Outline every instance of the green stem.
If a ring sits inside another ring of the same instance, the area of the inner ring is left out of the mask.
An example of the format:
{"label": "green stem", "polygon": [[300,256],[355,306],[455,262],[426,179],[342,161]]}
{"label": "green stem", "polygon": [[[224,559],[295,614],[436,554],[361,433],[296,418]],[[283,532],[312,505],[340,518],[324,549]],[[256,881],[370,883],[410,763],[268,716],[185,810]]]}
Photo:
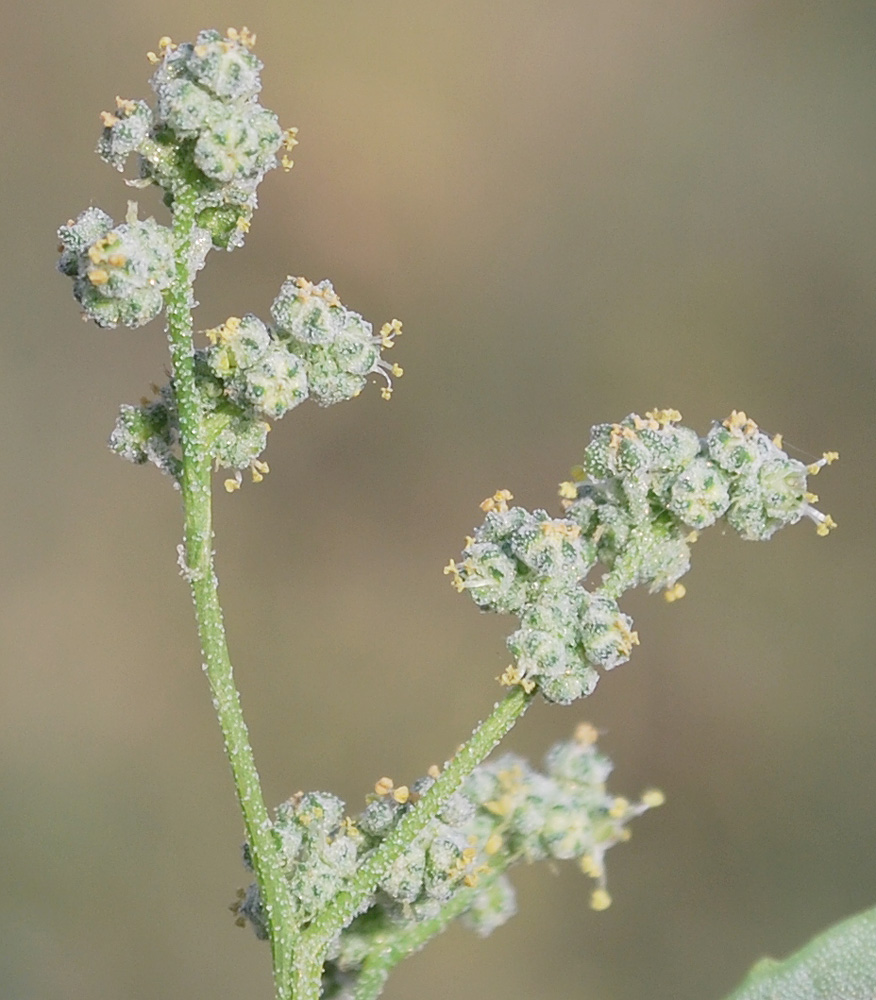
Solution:
{"label": "green stem", "polygon": [[392,969],[407,956],[423,948],[426,943],[446,929],[450,923],[469,909],[475,896],[484,889],[484,878],[496,878],[507,866],[509,860],[503,859],[500,867],[494,868],[491,874],[484,877],[478,887],[458,890],[436,915],[404,927],[397,934],[389,935],[383,940],[377,939],[357,978],[354,991],[354,1000],[375,1000],[379,996]]}
{"label": "green stem", "polygon": [[184,511],[183,570],[191,585],[205,669],[231,769],[244,824],[254,870],[264,904],[272,950],[277,1000],[290,998],[291,964],[294,918],[291,896],[283,875],[282,860],[262,793],[228,653],[212,550],[211,460],[205,441],[203,412],[195,380],[192,337],[191,298],[192,280],[188,260],[195,215],[195,197],[183,192],[174,202],[173,229],[176,265],[174,281],[167,294],[168,337],[170,344],[182,456],[181,488]]}
{"label": "green stem", "polygon": [[405,815],[390,835],[362,863],[348,888],[338,894],[301,935],[296,945],[296,968],[294,974],[295,1000],[317,1000],[319,993],[318,984],[312,985],[315,975],[321,972],[326,947],[334,935],[347,926],[366,904],[369,897],[395,860],[405,852],[416,837],[438,813],[448,797],[459,788],[466,777],[486,758],[532,702],[535,695],[515,686],[494,708],[490,716],[479,725],[469,739],[447,764],[441,774],[412,810]]}

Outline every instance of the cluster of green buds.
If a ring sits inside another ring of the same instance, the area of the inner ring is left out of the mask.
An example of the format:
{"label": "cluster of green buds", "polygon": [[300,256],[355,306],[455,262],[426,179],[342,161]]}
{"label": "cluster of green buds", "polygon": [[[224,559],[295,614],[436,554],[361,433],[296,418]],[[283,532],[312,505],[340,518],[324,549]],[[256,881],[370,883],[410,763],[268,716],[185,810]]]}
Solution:
{"label": "cluster of green buds", "polygon": [[[591,693],[598,680],[597,668],[609,669],[627,660],[637,640],[630,618],[619,611],[616,600],[624,591],[640,585],[663,591],[670,602],[685,594],[679,579],[690,567],[690,548],[700,530],[722,519],[746,540],[766,540],[778,529],[808,516],[823,536],[836,524],[813,506],[818,498],[807,490],[807,478],[838,457],[833,451],[807,466],[783,452],[781,438],[767,436],[743,413],[734,411],[724,422],[715,422],[704,439],[679,423],[681,415],[672,409],[627,416],[621,423],[595,425],[581,465],[560,488],[565,514],[553,519],[544,511],[507,506],[512,495],[504,489],[482,503],[487,518],[467,540],[461,562],[451,561],[445,569],[458,591],[468,590],[480,609],[516,615],[522,626],[507,639],[515,661],[501,678],[504,684],[521,684],[528,692],[537,686],[547,701],[565,704]],[[597,563],[607,571],[591,591],[582,585]]]}
{"label": "cluster of green buds", "polygon": [[224,35],[216,30],[201,31],[195,42],[176,45],[167,37],[160,39],[159,53],[147,53],[155,68],[151,84],[158,100],[155,110],[144,102],[116,98],[116,111],[103,113],[104,130],[97,149],[101,157],[121,171],[131,153],[139,156],[139,177],[134,184],[155,184],[164,191],[165,202],[171,209],[179,189],[195,190],[198,197],[198,224],[209,232],[214,246],[229,249],[242,243],[256,204],[256,189],[267,171],[277,165],[277,154],[284,148],[281,163],[286,170],[293,166],[288,154],[296,143],[296,129],[282,130],[275,114],[258,103],[262,63],[251,51],[256,37],[245,28],[239,31],[230,27]]}
{"label": "cluster of green buds", "polygon": [[[129,202],[126,221],[116,227],[111,217],[98,208],[88,208],[76,219],[59,228],[59,270],[73,279],[74,295],[82,307],[84,316],[102,327],[126,326],[134,329],[154,319],[165,306],[164,293],[171,285],[175,263],[171,230],[152,219],[139,220],[137,202]],[[192,275],[202,267],[211,244],[206,231],[198,230],[190,246],[188,262]]]}
{"label": "cluster of green buds", "polygon": [[[220,326],[205,332],[210,345],[196,352],[196,376],[204,411],[208,453],[218,466],[236,471],[225,483],[227,490],[239,489],[243,469],[249,468],[254,481],[260,481],[269,468],[260,457],[265,448],[271,420],[279,418],[309,397],[325,406],[358,396],[372,373],[384,377],[383,398],[391,398],[393,376],[402,376],[402,367],[385,361],[380,350],[391,348],[402,327],[398,319],[385,324],[376,336],[369,322],[343,306],[327,280],[314,285],[304,278],[287,278],[272,306],[273,325],[267,325],[256,316],[232,317]],[[170,475],[178,475],[180,464],[178,426],[173,385],[168,383],[153,400],[145,400],[138,406],[123,406],[110,440],[111,449],[136,464],[151,462]]]}
{"label": "cluster of green buds", "polygon": [[[119,225],[97,207],[88,209],[59,229],[59,269],[73,279],[73,289],[86,317],[105,327],[144,325],[161,313],[180,264],[186,265],[190,283],[212,247],[230,249],[242,243],[256,204],[256,187],[284,149],[279,163],[288,170],[296,130],[281,131],[275,115],[257,103],[262,65],[250,50],[256,38],[245,29],[201,32],[194,43],[175,45],[166,37],[148,58],[156,66],[152,84],[158,100],[154,110],[144,102],[117,99],[116,112],[102,114],[104,130],[97,148],[101,157],[121,171],[132,153],[139,157],[139,175],[128,184],[159,186],[172,213],[181,194],[194,203],[196,225],[186,238],[183,259],[177,260],[172,229],[149,219],[140,221],[132,201],[125,222]],[[343,306],[330,283],[289,276],[272,305],[270,326],[255,316],[233,317],[205,333],[210,344],[195,352],[196,384],[202,408],[206,451],[217,466],[233,470],[225,488],[238,489],[246,468],[258,482],[269,469],[262,457],[271,423],[309,397],[325,406],[358,396],[372,373],[386,381],[381,394],[388,399],[402,369],[381,357],[402,330],[398,319],[384,324],[377,335],[361,316]],[[138,465],[149,462],[178,479],[182,465],[176,392],[173,380],[139,405],[123,405],[109,444],[115,452]]]}
{"label": "cluster of green buds", "polygon": [[[605,884],[604,854],[611,846],[629,839],[628,821],[663,802],[662,792],[648,790],[637,803],[610,794],[604,786],[613,765],[596,748],[596,730],[582,723],[572,740],[555,745],[547,754],[543,773],[534,769],[523,759],[510,753],[481,765],[470,774],[461,789],[444,802],[437,816],[394,862],[360,915],[337,937],[328,956],[324,997],[346,997],[370,956],[410,938],[412,926],[427,936],[440,932],[455,915],[481,935],[487,935],[515,913],[514,891],[504,872],[517,861],[576,860],[581,870],[597,882],[590,899],[593,909],[603,910],[611,903]],[[351,881],[363,857],[375,850],[441,773],[435,768],[411,786],[395,786],[390,778],[379,779],[364,811],[354,819],[344,816],[344,802],[328,793],[300,793],[277,809],[275,824],[299,921],[305,926]],[[266,934],[263,909],[257,886],[252,885],[234,906],[240,924],[250,921],[259,937]],[[417,948],[425,941],[418,935]]]}
{"label": "cluster of green buds", "polygon": [[[154,110],[146,102],[116,98],[116,111],[101,113],[104,128],[96,150],[104,160],[122,171],[131,154],[138,156],[138,175],[127,182],[134,187],[155,185],[163,190],[165,204],[172,210],[181,191],[194,199],[197,223],[188,253],[191,277],[202,266],[210,247],[231,249],[242,244],[257,202],[256,189],[267,171],[277,165],[279,150],[284,149],[280,162],[286,170],[293,165],[287,154],[296,143],[296,129],[281,130],[276,115],[258,104],[261,63],[250,50],[256,38],[246,30],[229,29],[224,36],[216,30],[201,31],[195,43],[174,44],[167,38],[160,40],[160,55],[148,54],[156,68],[151,82],[158,101]],[[60,229],[60,270],[74,279],[74,293],[86,317],[105,327],[139,327],[157,316],[164,306],[163,294],[172,281],[174,265],[172,232],[151,219],[138,221],[133,203],[126,222],[116,227],[108,214],[92,207]]]}

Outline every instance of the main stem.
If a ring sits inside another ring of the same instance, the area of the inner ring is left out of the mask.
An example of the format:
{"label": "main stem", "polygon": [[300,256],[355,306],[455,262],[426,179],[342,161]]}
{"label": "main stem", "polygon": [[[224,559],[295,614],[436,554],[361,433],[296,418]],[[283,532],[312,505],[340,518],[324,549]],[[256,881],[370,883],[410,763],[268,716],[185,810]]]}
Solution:
{"label": "main stem", "polygon": [[290,893],[282,872],[282,857],[274,837],[271,820],[264,801],[228,652],[213,560],[211,461],[206,445],[202,408],[195,380],[192,336],[191,293],[193,279],[188,262],[195,215],[195,198],[184,191],[175,199],[173,221],[175,277],[167,296],[168,328],[182,457],[181,488],[184,512],[183,568],[191,586],[206,673],[231,769],[248,841],[252,863],[264,906],[272,949],[275,988],[278,1000],[291,998],[291,966],[294,929],[294,913]]}

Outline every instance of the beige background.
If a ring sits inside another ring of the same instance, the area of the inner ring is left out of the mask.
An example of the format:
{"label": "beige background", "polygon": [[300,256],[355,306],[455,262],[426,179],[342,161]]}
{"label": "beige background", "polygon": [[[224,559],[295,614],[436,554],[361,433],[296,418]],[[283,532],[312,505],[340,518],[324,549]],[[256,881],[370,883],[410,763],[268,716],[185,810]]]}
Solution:
{"label": "beige background", "polygon": [[[270,802],[303,788],[334,789],[355,808],[382,773],[408,781],[448,754],[492,704],[512,621],[483,616],[450,589],[440,570],[478,519],[477,502],[504,486],[526,505],[554,507],[556,484],[580,458],[589,425],[657,405],[678,407],[699,430],[737,406],[809,457],[836,447],[843,460],[816,483],[840,530],[824,541],[806,523],[761,546],[711,531],[697,547],[686,600],[672,607],[637,593],[625,602],[643,641],[632,662],[606,678],[586,705],[534,709],[509,744],[536,757],[586,717],[604,731],[617,792],[663,787],[668,805],[637,823],[632,842],[608,855],[612,909],[591,913],[588,882],[569,865],[518,872],[521,914],[484,944],[457,928],[398,970],[387,999],[700,1000],[722,996],[761,952],[785,953],[827,923],[876,902],[872,844],[876,818],[873,403],[874,319],[874,4],[852,0],[515,0],[114,4],[7,3],[1,76],[3,121],[2,588],[0,991],[7,1000],[192,1000],[271,996],[267,948],[234,926],[226,906],[246,879],[239,863],[240,824],[200,668],[187,594],[176,570],[178,498],[156,471],[126,466],[103,447],[120,401],[136,401],[167,363],[160,323],[132,333],[81,325],[67,280],[53,273],[56,226],[92,203],[120,216],[130,192],[91,152],[113,96],[148,97],[146,52],[162,34],[189,40],[201,26],[250,25],[265,63],[263,102],[301,132],[294,172],[268,176],[247,248],[212,260],[198,287],[200,328],[252,309],[264,317],[286,273],[331,278],[345,302],[378,323],[398,314],[407,330],[394,355],[407,371],[390,405],[373,389],[350,406],[297,409],[271,433],[267,482],[217,499],[219,565],[240,684]],[[139,201],[163,218],[154,193]]]}

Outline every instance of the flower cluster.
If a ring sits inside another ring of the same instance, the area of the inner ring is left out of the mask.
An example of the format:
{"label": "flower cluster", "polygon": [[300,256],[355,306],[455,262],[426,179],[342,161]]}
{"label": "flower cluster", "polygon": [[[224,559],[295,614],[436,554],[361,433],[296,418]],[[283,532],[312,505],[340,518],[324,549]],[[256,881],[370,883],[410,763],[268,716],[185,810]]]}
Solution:
{"label": "flower cluster", "polygon": [[[252,54],[253,34],[229,28],[225,35],[215,30],[201,31],[195,42],[176,45],[166,38],[160,42],[161,55],[149,54],[156,68],[151,84],[158,98],[155,110],[144,102],[116,98],[116,111],[102,113],[104,128],[98,144],[98,155],[121,171],[132,154],[139,156],[139,176],[127,183],[139,187],[154,184],[163,189],[165,202],[172,211],[182,192],[194,203],[196,224],[189,253],[190,277],[202,266],[210,247],[231,249],[242,244],[257,202],[256,189],[267,171],[275,166],[281,146],[289,152],[297,142],[294,129],[281,131],[276,115],[258,104],[260,61]],[[73,278],[75,295],[86,316],[103,327],[139,327],[157,316],[164,306],[164,294],[172,281],[174,264],[172,231],[150,219],[138,222],[134,205],[125,223],[118,226],[101,210],[91,207],[59,229],[59,270]],[[293,163],[285,153],[280,161],[287,170]]]}
{"label": "flower cluster", "polygon": [[[115,327],[120,324],[133,328],[146,324],[161,312],[164,305],[163,294],[173,279],[174,255],[170,228],[159,225],[154,219],[138,220],[136,202],[130,202],[125,223],[115,226],[111,217],[98,208],[89,208],[59,229],[59,270],[73,279],[74,295],[87,317],[102,327]],[[192,274],[202,267],[209,245],[207,234],[200,230],[193,241],[189,257],[189,265]]]}
{"label": "flower cluster", "polygon": [[[503,676],[504,683],[522,683],[529,691],[537,684],[546,700],[566,704],[593,691],[598,679],[596,667],[608,669],[627,660],[637,639],[630,619],[619,611],[615,599],[626,590],[644,584],[652,591],[663,589],[670,601],[684,594],[678,580],[690,567],[690,546],[700,530],[722,518],[746,540],[767,540],[778,528],[807,516],[816,522],[818,534],[826,534],[835,522],[813,506],[818,498],[807,491],[807,477],[838,457],[831,452],[809,466],[790,458],[781,448],[781,439],[768,437],[743,413],[735,412],[723,422],[716,422],[704,439],[681,425],[678,411],[664,410],[593,427],[582,465],[573,472],[574,480],[560,485],[566,516],[552,520],[545,511],[508,506],[511,494],[503,490],[483,503],[486,519],[469,539],[460,561],[445,567],[458,591],[467,590],[481,609],[518,615],[521,626],[507,641],[516,662]],[[597,562],[608,571],[593,592],[581,585]]]}
{"label": "flower cluster", "polygon": [[[544,773],[538,771],[512,753],[476,767],[461,789],[445,802],[436,818],[393,863],[364,910],[333,944],[326,970],[326,997],[343,996],[370,956],[391,946],[414,925],[430,923],[427,934],[438,933],[448,922],[441,916],[452,903],[467,925],[484,936],[510,918],[515,911],[514,892],[503,872],[516,861],[577,860],[582,871],[597,881],[590,905],[603,910],[611,902],[605,888],[604,856],[608,848],[629,838],[628,821],[664,801],[661,793],[651,790],[637,804],[606,792],[605,783],[613,765],[595,749],[596,732],[587,724],[579,726],[574,739],[555,745],[546,757]],[[362,859],[393,831],[400,820],[432,785],[439,772],[436,768],[409,788],[381,778],[363,813],[354,819],[345,818],[342,800],[326,793],[300,793],[277,809],[275,827],[280,840],[298,919],[305,925],[349,883]],[[241,923],[248,918],[259,936],[266,936],[264,916],[257,886],[251,886],[236,905]]]}
{"label": "flower cluster", "polygon": [[[362,317],[343,306],[327,280],[314,285],[302,278],[289,278],[283,285],[270,311],[275,324],[268,326],[255,316],[232,317],[219,327],[206,331],[210,344],[196,353],[197,383],[203,405],[208,452],[217,465],[235,470],[235,477],[226,481],[226,488],[236,489],[241,483],[240,470],[249,468],[257,482],[269,468],[260,460],[272,419],[278,419],[310,396],[323,406],[358,396],[371,373],[380,375],[387,381],[381,393],[388,399],[392,390],[391,376],[400,376],[403,369],[382,359],[381,350],[391,348],[402,327],[398,320],[385,324],[377,336]],[[137,464],[151,462],[176,478],[180,469],[179,434],[173,383],[161,390],[157,398],[135,406],[123,406],[109,443],[114,451]]]}
{"label": "flower cluster", "polygon": [[[295,144],[295,129],[282,132],[275,114],[258,104],[262,63],[251,51],[256,37],[246,30],[228,29],[225,35],[215,30],[200,31],[195,42],[176,45],[168,38],[160,39],[159,54],[148,53],[156,68],[151,83],[158,101],[154,111],[144,101],[116,100],[116,111],[103,113],[104,129],[97,149],[101,157],[121,171],[130,154],[139,154],[140,183],[154,183],[164,190],[166,201],[171,208],[181,188],[196,191],[198,203],[198,224],[209,231],[215,247],[230,249],[241,244],[256,206],[256,190],[265,173],[277,165],[277,153],[283,147],[289,151]],[[291,167],[291,160],[283,156],[283,167]]]}

